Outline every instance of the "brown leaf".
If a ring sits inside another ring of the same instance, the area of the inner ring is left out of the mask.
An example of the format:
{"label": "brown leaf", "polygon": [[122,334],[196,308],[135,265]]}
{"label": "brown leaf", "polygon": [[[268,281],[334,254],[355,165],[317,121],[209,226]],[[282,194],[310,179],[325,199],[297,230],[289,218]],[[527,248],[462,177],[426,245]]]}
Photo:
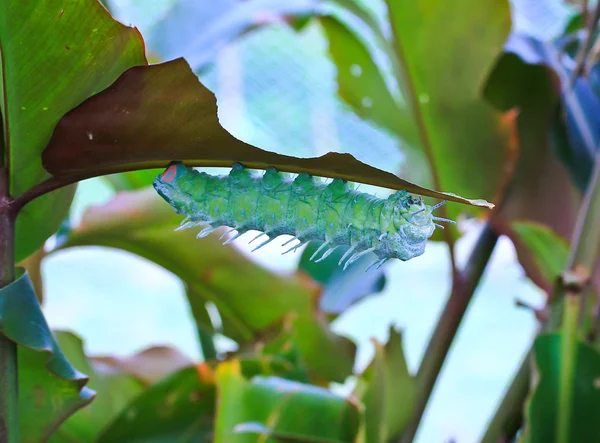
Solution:
{"label": "brown leaf", "polygon": [[437,192],[412,184],[393,175],[364,164],[348,154],[330,153],[318,158],[297,158],[266,151],[240,141],[227,132],[218,122],[215,96],[201,84],[182,58],[164,64],[134,67],[123,74],[111,87],[91,98],[65,116],[59,123],[42,157],[44,167],[56,177],[66,182],[128,170],[165,167],[173,160],[179,160],[190,166],[208,166],[231,167],[236,161],[250,168],[265,169],[271,165],[282,171],[295,173],[306,171],[316,176],[333,177],[394,189],[405,189],[416,194],[479,206],[494,207],[482,200],[470,200],[451,194]]}

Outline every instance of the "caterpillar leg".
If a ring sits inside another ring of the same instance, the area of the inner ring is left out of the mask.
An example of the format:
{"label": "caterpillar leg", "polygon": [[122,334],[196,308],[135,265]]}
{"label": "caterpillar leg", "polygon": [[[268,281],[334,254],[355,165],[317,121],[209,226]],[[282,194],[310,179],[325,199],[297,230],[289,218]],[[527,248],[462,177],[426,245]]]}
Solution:
{"label": "caterpillar leg", "polygon": [[335,245],[335,246],[329,249],[324,253],[322,257],[315,261],[315,263],[318,263],[324,260],[336,250],[340,245]]}
{"label": "caterpillar leg", "polygon": [[211,233],[218,229],[218,227],[211,227],[213,226],[206,228],[199,233],[196,237],[197,239],[203,238],[207,236]]}
{"label": "caterpillar leg", "polygon": [[446,222],[448,223],[455,224],[457,223],[453,220],[446,219],[441,217],[432,216],[432,219],[436,221]]}
{"label": "caterpillar leg", "polygon": [[224,242],[223,245],[226,245],[232,242],[238,238],[241,234],[240,232],[237,232],[236,235],[235,235]]}
{"label": "caterpillar leg", "polygon": [[254,243],[253,242],[264,235],[266,235],[266,233],[262,232],[260,234],[255,237],[250,241],[249,240],[248,244]]}
{"label": "caterpillar leg", "polygon": [[366,272],[372,268],[372,267],[376,266],[376,269],[379,269],[385,262],[389,260],[390,259],[385,258],[383,259],[376,259],[368,265],[364,272]]}
{"label": "caterpillar leg", "polygon": [[282,255],[284,255],[292,251],[295,251],[302,246],[308,242],[302,242],[302,241],[298,244],[293,246],[293,247],[282,253]]}
{"label": "caterpillar leg", "polygon": [[356,261],[363,256],[369,253],[374,251],[376,248],[373,247],[358,253],[356,253],[349,258],[346,262],[343,268],[344,271],[348,266]]}
{"label": "caterpillar leg", "polygon": [[328,243],[330,242],[326,241],[313,253],[309,260],[310,261],[311,261],[324,249],[330,244]]}
{"label": "caterpillar leg", "polygon": [[205,221],[201,221],[199,222],[195,220],[191,220],[190,217],[188,217],[182,221],[179,227],[176,228],[175,231],[180,231],[189,228],[197,226],[201,226],[209,224],[209,222]]}
{"label": "caterpillar leg", "polygon": [[282,247],[283,247],[296,240],[300,240],[296,237],[292,237],[291,239],[287,241],[283,244],[282,243]]}
{"label": "caterpillar leg", "polygon": [[341,265],[344,260],[356,249],[356,245],[353,245],[347,250],[341,258],[338,263],[338,265]]}
{"label": "caterpillar leg", "polygon": [[226,236],[232,232],[236,231],[236,229],[234,228],[231,229],[222,234],[219,238],[219,240],[221,240]]}
{"label": "caterpillar leg", "polygon": [[265,245],[269,243],[275,239],[275,237],[271,238],[269,238],[265,241],[261,243],[253,249],[250,251],[253,252],[259,249]]}

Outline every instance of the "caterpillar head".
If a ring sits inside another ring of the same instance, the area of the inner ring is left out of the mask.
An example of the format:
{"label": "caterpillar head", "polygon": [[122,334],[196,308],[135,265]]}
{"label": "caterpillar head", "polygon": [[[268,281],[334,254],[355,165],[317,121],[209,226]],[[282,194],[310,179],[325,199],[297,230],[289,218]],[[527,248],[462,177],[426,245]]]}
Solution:
{"label": "caterpillar head", "polygon": [[432,235],[436,227],[443,227],[435,222],[435,220],[452,222],[435,216],[431,213],[445,202],[432,206],[426,205],[420,197],[416,198],[404,192],[399,192],[390,197],[390,203],[394,203],[391,218],[387,233],[381,237],[381,246],[374,251],[380,258],[396,258],[405,261],[423,254],[427,241]]}
{"label": "caterpillar head", "polygon": [[180,180],[189,176],[189,172],[182,162],[171,162],[167,169],[153,180],[153,186],[159,195],[173,207],[177,213],[187,215],[189,206],[193,205],[194,201],[190,192],[186,192],[186,182],[190,180]]}

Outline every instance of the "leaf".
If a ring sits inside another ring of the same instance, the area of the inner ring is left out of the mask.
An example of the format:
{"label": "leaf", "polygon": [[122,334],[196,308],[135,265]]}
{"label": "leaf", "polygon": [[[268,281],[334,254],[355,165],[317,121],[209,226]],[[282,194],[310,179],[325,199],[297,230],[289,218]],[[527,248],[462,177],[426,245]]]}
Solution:
{"label": "leaf", "polygon": [[569,244],[565,239],[558,235],[545,225],[531,222],[513,222],[511,225],[512,230],[517,234],[517,238],[530,252],[536,265],[539,285],[549,291],[554,284],[555,280],[562,272],[566,267],[569,251]]}
{"label": "leaf", "polygon": [[358,406],[347,399],[335,395],[326,389],[274,377],[255,377],[249,381],[242,376],[239,362],[235,360],[219,364],[216,374],[217,393],[218,397],[215,424],[215,443],[256,441],[253,437],[235,432],[240,430],[239,425],[248,422],[256,422],[264,425],[278,435],[284,435],[297,441],[324,441],[353,442],[359,431],[360,415]]}
{"label": "leaf", "polygon": [[205,309],[206,300],[216,305],[223,323],[223,333],[242,344],[255,342],[269,329],[276,327],[288,316],[294,316],[294,339],[307,366],[329,380],[342,380],[353,371],[355,345],[348,340],[332,333],[317,306],[320,291],[317,286],[295,276],[287,277],[278,276],[252,263],[231,246],[222,246],[217,233],[199,241],[192,230],[174,232],[181,218],[150,188],[138,191],[119,194],[106,205],[91,208],[83,215],[80,226],[74,227],[69,239],[62,248],[90,245],[97,245],[120,248],[153,261],[181,278],[188,287],[188,295],[194,295],[190,302],[193,311]]}
{"label": "leaf", "polygon": [[202,376],[207,367],[203,365],[198,367],[193,366],[184,368],[153,385],[136,398],[122,410],[120,414],[95,442],[100,443],[150,442],[157,443],[186,442],[205,442],[212,441],[213,423],[213,418],[215,407],[215,387],[213,381]]}
{"label": "leaf", "polygon": [[257,434],[264,438],[271,438],[278,442],[287,443],[336,443],[340,440],[335,440],[327,439],[305,435],[296,435],[273,431],[273,430],[260,423],[254,422],[245,422],[247,423],[242,423],[234,427],[234,432],[238,434]]}
{"label": "leaf", "polygon": [[375,348],[375,355],[373,361],[360,377],[357,388],[354,393],[365,405],[366,442],[371,443],[385,442],[397,439],[400,433],[408,423],[412,416],[415,405],[417,393],[416,379],[410,375],[404,355],[401,333],[390,328],[389,339],[385,346],[374,340]]}
{"label": "leaf", "polygon": [[389,89],[379,67],[357,33],[352,30],[343,22],[331,16],[320,17],[320,21],[326,34],[329,45],[329,52],[337,67],[338,93],[343,100],[350,105],[356,114],[362,118],[370,120],[379,126],[397,135],[411,145],[419,146],[419,141],[414,118],[406,107],[400,104]]}
{"label": "leaf", "polygon": [[569,37],[552,42],[542,41],[528,36],[512,35],[506,45],[506,50],[517,55],[525,62],[531,65],[544,65],[550,68],[560,82],[561,91],[561,110],[553,115],[552,126],[552,148],[554,152],[569,170],[572,179],[581,191],[585,189],[591,176],[594,155],[600,143],[600,99],[594,94],[592,82],[584,77],[579,77],[572,88],[570,84],[570,78],[572,74],[572,67],[575,66],[574,56],[581,41]]}
{"label": "leaf", "polygon": [[217,117],[215,96],[200,83],[184,60],[180,59],[164,64],[132,68],[108,89],[88,100],[61,119],[43,155],[44,167],[57,178],[65,182],[106,174],[146,168],[166,167],[173,160],[182,160],[189,166],[213,166],[230,167],[237,161],[250,168],[264,169],[272,165],[282,171],[295,173],[305,171],[320,177],[336,177],[396,189],[405,189],[416,194],[476,205],[492,207],[489,203],[478,200],[469,200],[450,194],[431,191],[405,181],[391,174],[366,165],[348,154],[331,153],[318,158],[297,158],[265,151],[238,140],[221,127]]}
{"label": "leaf", "polygon": [[19,411],[21,427],[21,442],[26,443],[42,443],[68,417],[78,409],[92,401],[95,395],[94,391],[86,387],[89,378],[76,370],[68,361],[53,336],[44,318],[27,273],[20,268],[18,277],[14,282],[0,290],[0,333],[18,344]]}
{"label": "leaf", "polygon": [[579,203],[579,198],[568,174],[553,151],[553,140],[550,134],[558,104],[559,93],[557,76],[547,67],[530,59],[523,59],[521,55],[533,51],[531,39],[518,35],[512,35],[507,44],[507,52],[500,57],[486,85],[484,94],[500,110],[519,108],[516,124],[519,147],[518,158],[510,184],[505,193],[504,200],[494,220],[494,230],[509,236],[515,244],[519,259],[528,276],[542,288],[549,290],[548,281],[538,273],[537,261],[515,236],[509,225],[514,221],[529,221],[546,225],[559,235],[567,238],[571,236]]}
{"label": "leaf", "polygon": [[[394,48],[403,74],[399,80],[401,90],[419,125],[422,146],[429,161],[435,186],[440,189],[447,188],[465,195],[476,193],[490,200],[499,197],[507,177],[507,169],[514,160],[510,157],[511,141],[511,124],[481,98],[481,88],[508,34],[511,24],[508,0],[495,0],[486,2],[431,0],[399,1],[387,0]],[[461,208],[446,205],[441,216],[454,219]]]}
{"label": "leaf", "polygon": [[279,22],[311,12],[319,1],[313,0],[288,0],[284,2],[277,0],[254,0],[250,2],[241,2],[237,0],[222,0],[216,3],[206,2],[199,2],[195,0],[178,0],[165,17],[151,29],[147,36],[148,46],[164,60],[184,56],[195,72],[205,69],[214,59],[223,46],[249,31],[257,27]]}
{"label": "leaf", "polygon": [[164,346],[155,346],[144,350],[130,357],[110,357],[106,356],[93,358],[93,362],[102,364],[116,369],[119,371],[133,376],[147,384],[152,384],[178,370],[191,365],[192,361],[185,355],[175,349]]}
{"label": "leaf", "polygon": [[[64,114],[87,98],[107,87],[124,71],[133,66],[145,64],[144,47],[141,37],[134,28],[124,26],[114,20],[97,1],[75,0],[68,3],[58,0],[33,0],[24,5],[20,0],[0,0],[0,40],[2,44],[2,62],[0,68],[0,108],[6,152],[0,158],[7,158],[8,164],[11,196],[17,197],[36,185],[50,177],[40,163],[40,155],[47,144],[55,126]],[[54,233],[66,215],[74,193],[74,186],[37,199],[22,210],[17,220],[16,261],[20,261],[38,249],[49,236]]]}
{"label": "leaf", "polygon": [[[550,443],[558,441],[556,432],[559,415],[564,412],[559,401],[560,367],[562,338],[561,334],[547,334],[537,337],[534,346],[535,357],[540,379],[527,405],[527,416],[528,422],[525,429],[525,436],[523,440],[532,443]],[[569,441],[576,442],[591,442],[600,440],[600,432],[598,426],[600,418],[600,390],[598,384],[600,377],[600,354],[589,345],[583,342],[578,342],[577,357],[573,376],[575,381],[571,384],[573,391],[571,419]]]}
{"label": "leaf", "polygon": [[56,338],[64,352],[78,369],[88,374],[90,378],[89,386],[98,392],[98,396],[92,404],[74,414],[66,420],[50,439],[50,443],[69,443],[75,441],[94,441],[99,434],[119,413],[124,406],[144,389],[145,385],[136,378],[121,372],[112,367],[88,359],[84,353],[82,340],[74,334],[66,331],[56,331]]}
{"label": "leaf", "polygon": [[351,265],[345,271],[337,264],[346,250],[339,248],[323,261],[318,263],[309,260],[322,243],[313,241],[308,244],[302,254],[298,267],[299,271],[307,273],[311,278],[325,286],[320,301],[320,309],[329,314],[341,314],[353,304],[365,297],[382,291],[386,282],[384,268],[372,269],[365,273],[365,269],[374,259],[374,255],[368,254]]}
{"label": "leaf", "polygon": [[41,267],[42,262],[46,255],[47,254],[43,246],[15,266],[25,268],[31,280],[35,293],[41,305],[43,302],[43,279]]}

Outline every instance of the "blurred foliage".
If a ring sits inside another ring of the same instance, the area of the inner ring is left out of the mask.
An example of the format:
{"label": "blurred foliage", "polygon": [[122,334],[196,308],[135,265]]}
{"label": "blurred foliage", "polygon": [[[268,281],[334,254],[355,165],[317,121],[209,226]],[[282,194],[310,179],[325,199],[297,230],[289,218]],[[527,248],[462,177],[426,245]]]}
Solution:
{"label": "blurred foliage", "polygon": [[[22,442],[54,442],[288,441],[378,443],[413,438],[406,426],[420,413],[421,371],[413,376],[406,367],[401,334],[391,329],[387,343],[376,342],[374,359],[362,373],[355,373],[355,344],[332,331],[330,322],[359,300],[383,290],[385,269],[363,275],[365,257],[343,273],[336,264],[343,250],[318,265],[307,260],[319,245],[313,242],[304,250],[297,272],[283,276],[264,269],[218,240],[221,231],[197,242],[190,231],[173,233],[180,219],[147,185],[174,158],[193,166],[228,166],[237,161],[259,170],[272,165],[287,172],[337,177],[479,206],[487,204],[436,191],[442,190],[486,198],[499,206],[491,212],[460,205],[444,205],[442,215],[456,220],[461,212],[488,219],[495,232],[511,237],[527,275],[548,293],[566,265],[569,245],[562,239],[572,237],[582,192],[589,184],[600,139],[600,71],[597,30],[592,26],[595,8],[574,16],[558,39],[547,41],[512,33],[509,1],[484,2],[428,0],[381,3],[384,17],[376,16],[365,2],[308,0],[201,3],[191,0],[172,0],[146,36],[147,49],[135,29],[117,23],[96,0],[34,2],[26,7],[16,0],[0,0],[2,152],[11,188],[0,211],[13,204],[28,203],[18,218],[15,258],[30,270],[0,292],[0,332],[19,345],[19,378]],[[336,69],[339,96],[352,112],[393,136],[409,161],[404,177],[425,177],[422,187],[336,152],[312,160],[266,151],[235,138],[219,124],[215,97],[195,76],[208,72],[221,47],[257,28],[282,21],[300,33],[311,24],[319,25]],[[66,248],[97,245],[122,249],[159,264],[182,280],[209,359],[194,363],[174,349],[154,347],[128,358],[86,357],[80,338],[66,331],[52,335],[40,311],[32,283],[42,301],[41,264],[45,257]],[[565,353],[567,334],[554,331],[538,336],[533,347],[536,376],[529,400],[512,406],[527,411],[521,441],[595,441],[600,438],[596,424],[600,409],[597,386],[599,357],[587,332],[594,331],[594,310],[586,307],[572,353]],[[89,208],[76,226],[65,219],[76,181],[104,174],[118,194],[105,205]],[[473,266],[485,267],[487,260],[458,269],[452,254],[454,285],[451,300],[469,300],[464,277]],[[217,333],[236,341],[238,351],[213,355],[206,346]],[[328,389],[331,383],[349,379],[354,381],[350,394],[341,397]],[[459,231],[453,228],[443,232],[451,254]],[[147,67],[144,49],[157,60],[187,57]],[[213,322],[208,305],[216,306],[221,322]],[[55,246],[42,245],[56,231]],[[570,434],[557,436],[558,429],[570,429]],[[556,314],[560,301],[548,308]]]}

